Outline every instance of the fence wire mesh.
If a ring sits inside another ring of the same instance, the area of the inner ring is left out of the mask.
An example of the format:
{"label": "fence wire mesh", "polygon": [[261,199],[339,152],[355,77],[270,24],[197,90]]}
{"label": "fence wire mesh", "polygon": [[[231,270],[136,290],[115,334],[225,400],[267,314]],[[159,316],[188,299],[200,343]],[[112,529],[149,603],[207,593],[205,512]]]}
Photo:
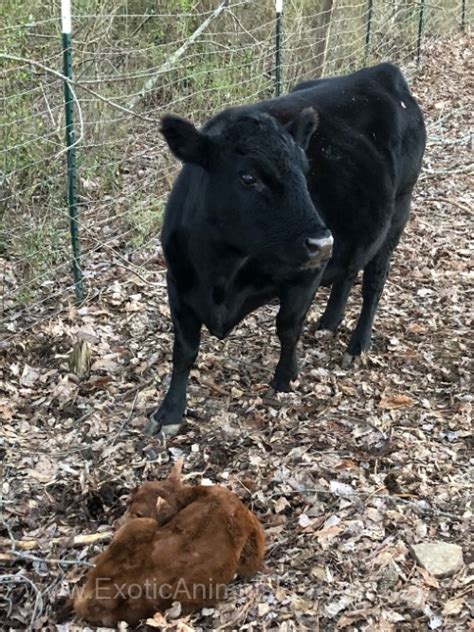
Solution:
{"label": "fence wire mesh", "polygon": [[[88,294],[99,293],[112,284],[117,269],[125,267],[139,272],[156,253],[164,204],[176,167],[158,134],[158,119],[165,112],[175,112],[200,123],[223,107],[273,96],[275,89],[275,10],[273,1],[168,0],[75,0],[73,4],[74,80],[80,219],[81,262]],[[3,0],[0,9],[0,123],[0,307],[4,322],[0,338],[7,339],[73,301],[66,184],[63,80],[50,71],[62,72],[59,2],[45,3],[36,0],[18,5],[15,0]],[[284,8],[281,39],[281,73],[283,90],[289,89],[299,80],[345,72],[382,60],[396,61],[409,71],[416,61],[418,44],[425,48],[433,38],[450,36],[468,20],[464,0],[286,0]]]}

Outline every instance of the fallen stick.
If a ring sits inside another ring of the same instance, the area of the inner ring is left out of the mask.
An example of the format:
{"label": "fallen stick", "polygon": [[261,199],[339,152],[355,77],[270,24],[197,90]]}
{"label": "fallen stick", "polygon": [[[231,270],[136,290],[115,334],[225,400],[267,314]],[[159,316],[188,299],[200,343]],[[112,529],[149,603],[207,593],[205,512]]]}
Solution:
{"label": "fallen stick", "polygon": [[455,200],[449,198],[437,197],[422,197],[423,202],[428,201],[438,202],[453,205],[469,214],[473,214],[472,209],[465,205]]}
{"label": "fallen stick", "polygon": [[0,562],[28,561],[51,564],[81,566],[93,567],[92,563],[84,561],[53,558],[41,558],[17,551],[14,551],[10,553],[0,553]]}
{"label": "fallen stick", "polygon": [[111,539],[114,532],[108,531],[99,533],[82,535],[71,537],[66,536],[54,538],[43,542],[37,539],[23,540],[12,540],[8,538],[0,538],[0,548],[7,548],[11,551],[16,549],[23,550],[30,550],[40,548],[43,544],[47,544],[49,546],[56,544],[63,544],[70,543],[69,545],[73,547],[87,545],[97,542],[103,542]]}
{"label": "fallen stick", "polygon": [[6,553],[0,553],[0,562],[15,561],[13,560],[17,559],[14,555]]}
{"label": "fallen stick", "polygon": [[427,179],[431,177],[438,176],[448,175],[471,174],[474,168],[474,163],[470,163],[470,164],[453,168],[454,169],[433,169],[426,167],[422,170],[422,174],[419,178],[419,181]]}
{"label": "fallen stick", "polygon": [[213,391],[218,393],[219,394],[224,396],[228,396],[229,394],[230,393],[223,388],[219,386],[212,381],[204,378],[200,378],[199,381],[201,384],[209,388]]}

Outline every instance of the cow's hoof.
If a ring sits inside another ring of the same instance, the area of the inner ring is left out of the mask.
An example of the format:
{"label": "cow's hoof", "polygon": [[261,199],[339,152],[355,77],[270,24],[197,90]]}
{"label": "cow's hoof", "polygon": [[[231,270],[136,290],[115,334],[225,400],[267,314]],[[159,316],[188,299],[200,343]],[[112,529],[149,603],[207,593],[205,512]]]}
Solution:
{"label": "cow's hoof", "polygon": [[342,360],[341,365],[343,369],[349,369],[353,364],[356,357],[347,352],[345,352]]}
{"label": "cow's hoof", "polygon": [[160,431],[161,425],[159,422],[152,418],[150,419],[149,419],[143,431],[145,435],[150,436],[155,435]]}
{"label": "cow's hoof", "polygon": [[168,439],[174,437],[178,435],[181,428],[181,424],[164,424],[166,425],[162,425],[159,434],[160,438]]}
{"label": "cow's hoof", "polygon": [[[185,408],[169,402],[167,402],[166,397],[162,404],[157,408],[153,410],[149,415],[149,419],[144,429],[144,434],[149,436],[156,435],[160,432],[168,437],[176,435],[181,424]],[[164,427],[168,427],[168,430],[164,431]]]}
{"label": "cow's hoof", "polygon": [[156,420],[155,418],[151,417],[146,425],[144,429],[144,434],[147,436],[155,436],[160,439],[168,439],[173,437],[177,435],[181,427],[181,423],[173,424],[163,424]]}
{"label": "cow's hoof", "polygon": [[314,329],[316,331],[327,331],[335,333],[341,325],[342,319],[335,321],[330,321],[329,319],[325,319],[321,317],[317,322]]}
{"label": "cow's hoof", "polygon": [[290,380],[287,380],[274,378],[270,383],[270,385],[274,390],[276,392],[282,392],[287,393],[292,391],[290,384]]}

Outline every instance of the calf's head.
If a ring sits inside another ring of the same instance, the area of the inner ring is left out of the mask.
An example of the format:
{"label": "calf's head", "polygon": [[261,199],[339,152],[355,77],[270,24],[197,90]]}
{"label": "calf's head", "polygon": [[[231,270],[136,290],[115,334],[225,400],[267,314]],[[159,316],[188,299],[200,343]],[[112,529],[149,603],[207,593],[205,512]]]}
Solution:
{"label": "calf's head", "polygon": [[175,464],[167,478],[159,482],[151,481],[145,482],[142,486],[134,488],[127,499],[127,510],[123,517],[118,521],[119,526],[137,518],[152,518],[161,526],[165,524],[174,517],[180,508],[179,502],[183,486],[181,478],[183,464],[184,460],[180,458]]}
{"label": "calf's head", "polygon": [[318,124],[318,114],[311,108],[306,108],[284,126],[267,113],[230,110],[213,119],[200,132],[188,121],[172,116],[162,118],[161,130],[173,154],[185,163],[188,180],[180,178],[180,186],[189,185],[186,204],[193,204],[193,213],[216,233],[220,243],[241,253],[242,257],[253,257],[272,264],[293,268],[318,267],[328,260],[331,254],[333,239],[314,206],[309,193],[305,175],[309,167],[305,150]]}

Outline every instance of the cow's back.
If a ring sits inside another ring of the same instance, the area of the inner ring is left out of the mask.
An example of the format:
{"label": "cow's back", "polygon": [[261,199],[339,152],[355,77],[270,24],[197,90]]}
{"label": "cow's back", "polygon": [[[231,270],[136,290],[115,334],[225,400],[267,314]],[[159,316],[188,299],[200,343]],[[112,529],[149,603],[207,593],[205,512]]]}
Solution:
{"label": "cow's back", "polygon": [[376,66],[360,70],[347,76],[326,78],[300,83],[289,96],[309,102],[315,106],[320,115],[320,132],[327,142],[348,147],[353,147],[364,141],[374,148],[374,160],[378,151],[385,159],[384,169],[392,173],[394,187],[397,194],[414,185],[419,173],[426,140],[425,129],[422,114],[399,68],[389,63],[383,63]]}
{"label": "cow's back", "polygon": [[[299,84],[288,94],[253,104],[228,108],[207,121],[202,129],[208,133],[219,133],[223,126],[235,116],[255,112],[267,112],[284,124],[293,120],[304,107],[314,107],[318,113],[320,121],[315,135],[329,141],[333,147],[347,148],[356,146],[359,141],[370,144],[374,150],[374,158],[379,151],[389,159],[407,163],[399,173],[399,179],[393,183],[396,188],[402,188],[410,182],[414,184],[419,173],[426,140],[426,135],[422,113],[411,93],[403,74],[397,66],[389,63],[382,63],[347,75],[306,81]],[[311,147],[308,153],[311,159]]]}

